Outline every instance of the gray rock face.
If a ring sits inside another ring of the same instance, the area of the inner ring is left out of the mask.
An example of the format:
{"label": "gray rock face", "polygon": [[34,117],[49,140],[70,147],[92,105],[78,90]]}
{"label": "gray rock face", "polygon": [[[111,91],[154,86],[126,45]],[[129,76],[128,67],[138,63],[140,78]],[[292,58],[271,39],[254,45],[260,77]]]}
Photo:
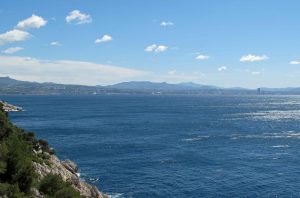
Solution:
{"label": "gray rock face", "polygon": [[39,163],[33,162],[33,164],[37,172],[41,179],[50,173],[53,174],[59,175],[64,181],[69,182],[70,182],[75,189],[82,195],[89,198],[108,198],[108,197],[100,192],[96,187],[89,184],[85,182],[81,181],[77,173],[78,169],[77,165],[73,162],[69,160],[68,160],[61,162],[55,155],[51,155],[49,160],[51,165],[49,167],[46,163],[41,164]]}
{"label": "gray rock face", "polygon": [[22,107],[15,106],[8,103],[0,100],[0,104],[2,105],[3,110],[7,112],[16,111],[22,111],[23,110]]}
{"label": "gray rock face", "polygon": [[78,167],[75,163],[70,160],[66,160],[62,162],[62,165],[68,170],[74,174],[78,173]]}

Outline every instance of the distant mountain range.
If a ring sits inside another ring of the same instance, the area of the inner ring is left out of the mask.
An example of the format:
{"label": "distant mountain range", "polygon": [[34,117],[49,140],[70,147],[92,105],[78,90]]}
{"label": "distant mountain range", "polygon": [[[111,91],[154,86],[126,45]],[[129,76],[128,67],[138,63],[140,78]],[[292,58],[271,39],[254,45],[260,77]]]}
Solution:
{"label": "distant mountain range", "polygon": [[49,83],[42,83],[23,81],[16,80],[9,77],[0,77],[0,94],[28,94],[51,95],[63,95],[96,94],[164,94],[253,94],[300,94],[300,88],[261,88],[259,93],[256,89],[247,89],[238,87],[232,88],[225,88],[208,85],[197,84],[192,82],[188,82],[176,84],[171,84],[164,82],[161,83],[145,81],[136,81],[124,82],[112,85],[104,86],[96,86],[74,85],[63,84]]}
{"label": "distant mountain range", "polygon": [[65,94],[86,94],[101,93],[104,89],[101,87],[90,86],[76,85],[70,85],[51,83],[41,83],[33,82],[21,81],[17,80],[7,77],[0,77],[0,94],[34,94],[45,95],[52,94],[50,95]]}
{"label": "distant mountain range", "polygon": [[105,87],[110,88],[132,90],[159,90],[164,91],[162,90],[168,91],[177,90],[198,90],[202,89],[209,90],[222,89],[214,86],[196,84],[191,82],[185,83],[174,84],[170,84],[165,82],[159,83],[155,82],[143,81],[131,81],[129,82],[124,82],[112,85],[107,86]]}

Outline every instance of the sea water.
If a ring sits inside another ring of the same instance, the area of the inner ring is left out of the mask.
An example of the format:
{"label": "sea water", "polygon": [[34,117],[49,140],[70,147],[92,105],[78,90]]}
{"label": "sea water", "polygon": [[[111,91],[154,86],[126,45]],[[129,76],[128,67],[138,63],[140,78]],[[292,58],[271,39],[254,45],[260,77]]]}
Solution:
{"label": "sea water", "polygon": [[152,197],[171,198],[184,197],[194,198],[203,197],[300,197],[300,96],[175,96],[125,95],[96,95],[94,96],[2,96],[0,98],[13,104],[22,106],[26,111],[10,113],[10,117],[15,124],[29,131],[34,131],[38,137],[46,140],[55,148],[56,152],[61,159],[71,159],[79,165],[82,179],[99,187],[100,190],[115,197],[151,198]]}

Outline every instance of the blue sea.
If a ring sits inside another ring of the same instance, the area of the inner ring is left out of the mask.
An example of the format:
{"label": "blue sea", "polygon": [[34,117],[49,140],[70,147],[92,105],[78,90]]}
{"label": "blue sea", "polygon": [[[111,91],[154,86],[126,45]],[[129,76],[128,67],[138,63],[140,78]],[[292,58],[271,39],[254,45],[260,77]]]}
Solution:
{"label": "blue sea", "polygon": [[300,197],[300,96],[171,96],[121,95],[97,95],[93,96],[1,96],[1,98],[11,103],[22,106],[26,111],[9,114],[15,124],[27,130],[36,132],[38,138],[46,139],[54,148],[61,159],[69,158],[79,165],[81,175],[83,179],[98,186],[100,190],[114,197],[125,198],[167,198],[232,197]]}

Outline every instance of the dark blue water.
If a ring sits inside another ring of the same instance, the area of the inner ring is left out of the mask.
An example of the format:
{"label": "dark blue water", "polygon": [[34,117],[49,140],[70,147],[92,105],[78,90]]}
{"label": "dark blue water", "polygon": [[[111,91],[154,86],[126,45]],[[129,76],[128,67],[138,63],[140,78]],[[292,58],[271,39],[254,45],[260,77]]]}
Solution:
{"label": "dark blue water", "polygon": [[11,113],[11,117],[14,123],[21,127],[37,133],[38,137],[48,140],[56,150],[60,158],[70,158],[79,164],[83,179],[94,183],[103,191],[116,197],[129,197],[140,198],[157,197],[188,198],[209,197],[300,197],[300,97],[294,96],[4,96],[0,98],[15,104],[23,106],[26,111],[18,113]]}

